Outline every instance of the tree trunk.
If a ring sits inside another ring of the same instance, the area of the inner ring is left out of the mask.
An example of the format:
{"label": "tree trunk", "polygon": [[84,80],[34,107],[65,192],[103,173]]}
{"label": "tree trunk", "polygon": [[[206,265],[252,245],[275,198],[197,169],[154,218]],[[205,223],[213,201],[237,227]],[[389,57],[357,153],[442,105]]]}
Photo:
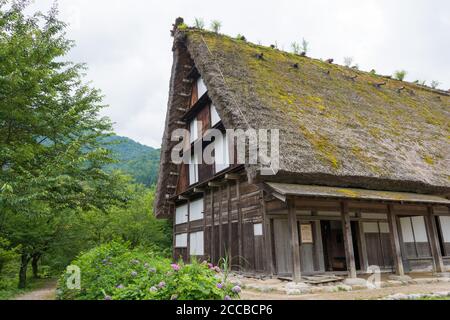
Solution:
{"label": "tree trunk", "polygon": [[26,286],[27,274],[27,270],[28,264],[30,259],[28,254],[22,253],[21,257],[21,261],[19,275],[19,283],[18,288],[20,289],[24,289]]}
{"label": "tree trunk", "polygon": [[40,259],[41,255],[40,254],[37,254],[33,255],[31,263],[32,265],[33,276],[35,279],[39,278],[39,274],[38,263]]}

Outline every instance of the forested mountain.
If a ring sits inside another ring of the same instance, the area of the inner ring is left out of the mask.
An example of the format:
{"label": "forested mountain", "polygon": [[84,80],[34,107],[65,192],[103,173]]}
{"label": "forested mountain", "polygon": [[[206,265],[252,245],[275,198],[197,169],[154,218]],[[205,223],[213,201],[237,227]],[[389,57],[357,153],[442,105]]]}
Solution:
{"label": "forested mountain", "polygon": [[114,158],[118,161],[114,164],[107,167],[111,169],[118,169],[134,178],[136,182],[141,183],[147,186],[151,186],[156,183],[158,173],[160,157],[160,149],[156,149],[139,143],[127,137],[116,136],[112,136],[107,138],[103,138],[107,148],[112,151]]}

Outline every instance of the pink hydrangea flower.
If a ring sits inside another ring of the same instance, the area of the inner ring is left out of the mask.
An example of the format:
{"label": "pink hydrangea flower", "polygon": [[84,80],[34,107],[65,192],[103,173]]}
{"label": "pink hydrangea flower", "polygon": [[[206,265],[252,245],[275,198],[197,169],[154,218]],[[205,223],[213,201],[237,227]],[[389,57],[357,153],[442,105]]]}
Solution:
{"label": "pink hydrangea flower", "polygon": [[172,269],[175,271],[179,271],[180,270],[180,266],[177,264],[171,264]]}
{"label": "pink hydrangea flower", "polygon": [[161,288],[165,287],[166,285],[167,284],[163,281],[159,283],[158,287]]}
{"label": "pink hydrangea flower", "polygon": [[232,292],[236,293],[240,293],[241,292],[241,288],[238,286],[236,286],[232,288]]}
{"label": "pink hydrangea flower", "polygon": [[218,289],[223,289],[223,283],[218,283],[217,286]]}
{"label": "pink hydrangea flower", "polygon": [[224,300],[228,300],[226,301],[232,300],[230,296],[228,295],[227,294],[224,298]]}

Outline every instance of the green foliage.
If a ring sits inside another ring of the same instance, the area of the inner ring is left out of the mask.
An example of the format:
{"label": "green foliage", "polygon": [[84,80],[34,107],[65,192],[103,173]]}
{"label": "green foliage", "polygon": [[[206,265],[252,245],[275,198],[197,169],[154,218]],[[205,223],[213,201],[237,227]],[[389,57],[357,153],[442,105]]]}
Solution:
{"label": "green foliage", "polygon": [[195,28],[203,30],[205,26],[205,22],[204,22],[203,18],[195,18],[194,22],[194,26]]}
{"label": "green foliage", "polygon": [[160,154],[160,150],[149,147],[136,142],[128,138],[112,135],[112,136],[104,138],[101,141],[104,147],[112,152],[112,156],[116,161],[113,163],[106,166],[107,171],[114,170],[119,170],[135,179],[133,180],[138,183],[143,184],[149,187],[156,184],[159,170]]}
{"label": "green foliage", "polygon": [[188,26],[184,23],[181,24],[177,26],[178,30],[184,30],[188,29]]}
{"label": "green foliage", "polygon": [[210,26],[212,31],[217,34],[218,34],[222,26],[222,23],[221,22],[217,20],[213,20],[212,22],[211,20],[211,26]]}
{"label": "green foliage", "polygon": [[246,37],[244,35],[240,34],[239,33],[236,37],[237,40],[242,41],[246,41]]}
{"label": "green foliage", "polygon": [[394,73],[394,78],[398,80],[403,81],[405,78],[407,74],[407,71],[403,70],[399,70]]}
{"label": "green foliage", "polygon": [[431,88],[436,89],[440,84],[440,82],[435,80],[432,80],[430,84]]}
{"label": "green foliage", "polygon": [[154,189],[147,189],[139,185],[128,185],[128,190],[132,197],[126,206],[116,206],[109,209],[106,213],[96,209],[74,213],[65,217],[66,225],[62,235],[56,239],[57,246],[52,246],[42,261],[54,270],[62,270],[79,252],[88,250],[96,246],[115,240],[129,242],[131,247],[144,247],[164,256],[170,256],[172,241],[172,235],[171,224],[166,220],[157,219],[153,214]]}
{"label": "green foliage", "polygon": [[295,54],[300,54],[301,52],[300,44],[297,42],[293,42],[291,45],[292,52]]}
{"label": "green foliage", "polygon": [[103,168],[113,161],[110,151],[102,146],[101,140],[111,134],[111,123],[108,118],[100,118],[100,112],[104,107],[100,91],[92,88],[84,81],[85,65],[66,61],[65,58],[73,46],[73,42],[65,38],[65,24],[58,19],[56,5],[47,14],[39,12],[27,15],[29,0],[0,1],[0,124],[0,233],[15,247],[20,247],[21,268],[19,287],[26,287],[26,272],[30,261],[37,261],[46,252],[59,243],[71,215],[79,211],[100,210],[104,212],[128,202],[131,197],[126,188],[128,179],[122,175],[114,172],[106,172]]}
{"label": "green foliage", "polygon": [[17,258],[17,249],[19,248],[12,248],[11,245],[10,241],[7,240],[1,237],[0,238],[0,279],[2,275],[2,271],[5,266],[16,258]]}
{"label": "green foliage", "polygon": [[309,42],[307,41],[303,38],[302,41],[301,50],[305,53],[303,54],[307,54],[309,50]]}
{"label": "green foliage", "polygon": [[223,283],[215,268],[205,263],[194,262],[190,265],[176,264],[171,265],[169,260],[160,257],[151,251],[139,249],[131,249],[125,244],[113,242],[95,248],[79,256],[72,264],[78,266],[81,271],[81,290],[71,290],[67,288],[66,284],[70,274],[64,274],[59,280],[57,293],[58,299],[69,300],[165,300],[173,299],[188,300],[223,299],[227,296],[237,298],[239,288],[234,289],[230,283]]}
{"label": "green foliage", "polygon": [[344,57],[344,65],[347,67],[351,67],[352,64],[354,60],[353,57]]}

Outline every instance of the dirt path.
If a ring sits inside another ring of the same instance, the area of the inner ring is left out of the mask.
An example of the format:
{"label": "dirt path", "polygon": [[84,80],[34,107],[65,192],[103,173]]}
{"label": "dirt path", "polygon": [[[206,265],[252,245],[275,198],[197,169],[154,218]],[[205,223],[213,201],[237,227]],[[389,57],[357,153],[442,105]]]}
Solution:
{"label": "dirt path", "polygon": [[345,292],[327,293],[309,294],[297,296],[290,296],[274,293],[262,293],[244,290],[242,296],[241,294],[242,299],[251,300],[354,300],[377,299],[383,298],[396,293],[409,294],[416,294],[435,293],[450,290],[450,283],[436,283],[438,284],[414,285],[399,287],[384,288],[373,290],[366,290]]}
{"label": "dirt path", "polygon": [[53,280],[49,281],[40,288],[18,296],[13,299],[14,300],[54,300],[55,298],[56,284],[56,280]]}

